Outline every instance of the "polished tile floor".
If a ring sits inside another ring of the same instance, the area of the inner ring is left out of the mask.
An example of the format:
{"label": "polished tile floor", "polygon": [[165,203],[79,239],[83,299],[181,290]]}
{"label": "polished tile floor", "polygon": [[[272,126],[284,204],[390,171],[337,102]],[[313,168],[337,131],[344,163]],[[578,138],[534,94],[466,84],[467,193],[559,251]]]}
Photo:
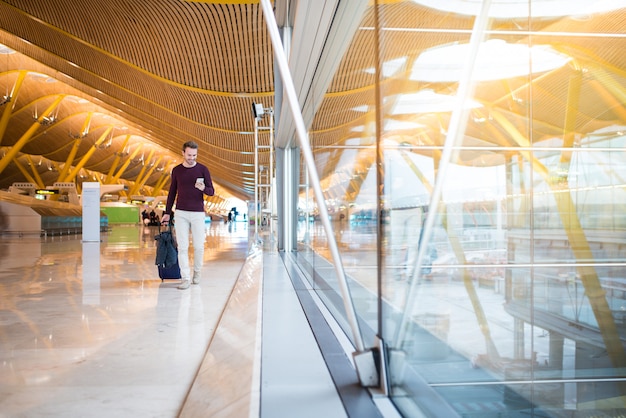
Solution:
{"label": "polished tile floor", "polygon": [[205,355],[207,347],[248,254],[248,229],[244,223],[227,224],[207,222],[204,265],[201,284],[182,291],[177,289],[177,281],[160,281],[155,264],[155,227],[117,226],[102,234],[100,243],[83,243],[80,236],[34,237],[3,236],[0,242],[0,417],[172,417],[178,415]]}

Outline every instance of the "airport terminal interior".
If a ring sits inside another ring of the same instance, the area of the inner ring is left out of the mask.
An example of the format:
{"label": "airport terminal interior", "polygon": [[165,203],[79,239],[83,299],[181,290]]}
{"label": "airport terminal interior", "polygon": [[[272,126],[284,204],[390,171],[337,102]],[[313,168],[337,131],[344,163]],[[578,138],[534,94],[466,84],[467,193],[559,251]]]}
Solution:
{"label": "airport terminal interior", "polygon": [[[0,417],[389,417],[626,417],[626,0],[581,1],[563,0],[71,0],[0,0]],[[198,143],[198,161],[209,168],[216,194],[204,197],[205,231],[203,266],[199,283],[180,290],[178,278],[160,278],[155,259],[172,169],[182,162],[182,145],[189,140]]]}

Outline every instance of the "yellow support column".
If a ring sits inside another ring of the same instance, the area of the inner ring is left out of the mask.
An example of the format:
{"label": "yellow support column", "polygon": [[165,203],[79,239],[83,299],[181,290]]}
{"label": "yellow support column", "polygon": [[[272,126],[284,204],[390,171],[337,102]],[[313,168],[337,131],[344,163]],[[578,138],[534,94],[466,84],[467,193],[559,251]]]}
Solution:
{"label": "yellow support column", "polygon": [[140,150],[142,148],[143,144],[140,143],[137,147],[122,166],[115,175],[109,184],[114,184],[118,182],[121,176],[130,164],[132,160],[137,154]]}
{"label": "yellow support column", "polygon": [[157,182],[154,188],[153,187],[152,197],[155,197],[159,195],[162,189],[166,183],[170,175],[170,171],[171,163],[168,163],[168,164],[164,169],[160,179]]}
{"label": "yellow support column", "polygon": [[9,150],[6,154],[0,161],[0,172],[1,174],[8,165],[16,156],[35,133],[44,119],[44,117],[48,117],[51,112],[55,109],[65,96],[60,94],[53,102],[37,119],[31,126]]}
{"label": "yellow support column", "polygon": [[[129,192],[130,197],[131,196],[137,194],[137,193],[140,188],[141,187],[144,175],[148,167],[146,162],[144,160],[144,164],[141,169],[135,180],[135,184]],[[149,154],[147,161],[149,162],[151,161],[155,151],[156,150],[152,149]]]}
{"label": "yellow support column", "polygon": [[104,141],[112,130],[114,126],[109,126],[101,136],[88,151],[84,155],[79,162],[63,180],[59,179],[61,181],[65,182],[69,182],[73,181],[76,176],[93,154],[96,150],[99,145]]}
{"label": "yellow support column", "polygon": [[71,162],[74,160],[80,145],[81,139],[75,139],[73,146],[67,158],[63,167],[59,173],[57,180],[61,182],[65,177],[71,168]]}
{"label": "yellow support column", "polygon": [[43,188],[43,186],[39,184],[19,161],[16,157],[13,162],[17,166],[19,170],[24,176],[27,180],[27,181],[37,185],[42,188]]}
{"label": "yellow support column", "polygon": [[87,135],[91,120],[93,112],[89,112],[89,113],[84,123],[80,133],[74,137],[74,143],[72,148],[68,156],[62,169],[57,177],[58,181],[63,181],[67,174],[71,168],[71,164],[75,158],[80,145],[81,140]]}
{"label": "yellow support column", "polygon": [[126,137],[123,143],[120,151],[115,152],[115,158],[111,166],[104,182],[106,184],[111,184],[111,181],[113,177],[113,173],[114,173],[118,166],[124,151],[125,150],[131,136],[132,135],[126,135]]}
{"label": "yellow support column", "polygon": [[[36,180],[36,182],[35,182],[40,188],[44,188],[45,186],[43,181],[37,169],[36,170],[36,166],[32,160],[32,156],[28,155],[26,157],[30,165],[33,176]],[[15,161],[17,162],[17,158]]]}
{"label": "yellow support column", "polygon": [[10,95],[9,102],[7,103],[5,108],[0,119],[0,142],[1,144],[5,132],[12,114],[13,109],[15,105],[13,98],[16,97],[27,74],[27,71],[22,70],[19,74],[13,89]]}

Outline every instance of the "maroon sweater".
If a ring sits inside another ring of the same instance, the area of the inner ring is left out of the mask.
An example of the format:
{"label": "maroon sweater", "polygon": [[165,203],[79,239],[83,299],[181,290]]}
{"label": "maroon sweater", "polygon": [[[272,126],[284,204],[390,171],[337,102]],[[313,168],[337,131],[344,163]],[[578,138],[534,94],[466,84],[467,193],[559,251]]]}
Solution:
{"label": "maroon sweater", "polygon": [[[164,213],[170,215],[175,201],[176,203],[176,209],[195,212],[204,212],[204,202],[203,195],[205,194],[210,196],[215,195],[210,173],[207,167],[197,162],[195,166],[188,168],[180,164],[173,168],[171,176],[171,183]],[[205,188],[203,192],[195,188],[196,178],[204,178]]]}

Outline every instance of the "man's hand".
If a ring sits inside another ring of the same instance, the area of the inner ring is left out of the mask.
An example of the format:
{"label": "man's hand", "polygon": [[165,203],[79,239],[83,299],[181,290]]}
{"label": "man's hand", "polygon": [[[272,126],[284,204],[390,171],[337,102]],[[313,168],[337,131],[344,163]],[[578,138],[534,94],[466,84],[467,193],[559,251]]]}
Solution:
{"label": "man's hand", "polygon": [[163,214],[162,219],[161,217],[161,222],[162,224],[166,224],[168,223],[170,219],[170,215],[168,214]]}

